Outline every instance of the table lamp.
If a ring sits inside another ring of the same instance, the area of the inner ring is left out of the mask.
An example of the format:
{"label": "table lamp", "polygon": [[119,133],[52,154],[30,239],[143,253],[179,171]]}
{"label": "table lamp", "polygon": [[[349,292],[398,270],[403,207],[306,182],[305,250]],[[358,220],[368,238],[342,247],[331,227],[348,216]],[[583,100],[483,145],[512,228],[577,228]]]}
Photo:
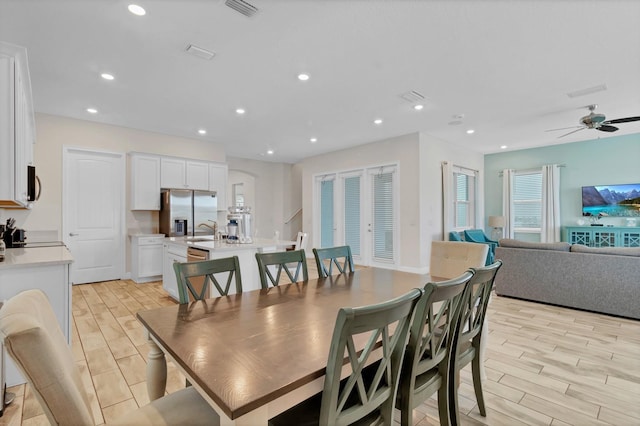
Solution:
{"label": "table lamp", "polygon": [[493,227],[491,238],[496,241],[503,237],[503,228],[505,223],[504,216],[489,216],[488,223],[489,227]]}

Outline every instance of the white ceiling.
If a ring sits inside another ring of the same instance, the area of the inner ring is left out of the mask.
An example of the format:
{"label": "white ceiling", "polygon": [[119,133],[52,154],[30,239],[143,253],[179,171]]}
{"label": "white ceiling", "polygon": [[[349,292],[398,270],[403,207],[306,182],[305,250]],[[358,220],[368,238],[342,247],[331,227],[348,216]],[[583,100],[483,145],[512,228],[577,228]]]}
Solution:
{"label": "white ceiling", "polygon": [[[172,135],[223,143],[230,156],[288,162],[321,153],[417,131],[483,153],[499,152],[501,144],[516,149],[640,132],[640,122],[624,123],[616,134],[587,129],[558,140],[564,131],[544,132],[549,129],[577,126],[579,118],[589,112],[580,108],[592,103],[610,119],[640,115],[640,0],[438,1],[292,1],[249,0],[260,11],[250,19],[227,7],[223,0],[0,0],[0,40],[27,47],[36,111]],[[418,112],[398,95],[413,90],[425,95],[425,108]],[[184,52],[189,43],[211,50],[217,54],[210,62]],[[605,84],[607,90],[570,99],[566,93]],[[147,15],[139,18],[126,10],[132,1],[146,8]],[[114,74],[111,83],[100,78],[102,71]],[[296,76],[303,71],[312,77],[301,83]],[[456,115],[464,115],[462,124],[450,125]],[[100,113],[90,116],[85,108],[96,107]],[[234,112],[238,106],[248,110],[243,117]],[[207,136],[197,135],[198,128],[206,128]],[[373,125],[374,118],[383,118],[383,125]],[[274,156],[264,154],[273,148]]]}

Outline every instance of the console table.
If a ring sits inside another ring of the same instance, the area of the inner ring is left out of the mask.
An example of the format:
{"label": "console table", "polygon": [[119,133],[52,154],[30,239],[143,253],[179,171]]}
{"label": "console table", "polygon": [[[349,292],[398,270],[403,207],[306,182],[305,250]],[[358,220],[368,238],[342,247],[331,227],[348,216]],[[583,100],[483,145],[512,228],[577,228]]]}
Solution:
{"label": "console table", "polygon": [[571,244],[580,244],[592,247],[640,247],[640,227],[619,227],[597,226],[578,226],[574,227],[566,227],[566,240]]}

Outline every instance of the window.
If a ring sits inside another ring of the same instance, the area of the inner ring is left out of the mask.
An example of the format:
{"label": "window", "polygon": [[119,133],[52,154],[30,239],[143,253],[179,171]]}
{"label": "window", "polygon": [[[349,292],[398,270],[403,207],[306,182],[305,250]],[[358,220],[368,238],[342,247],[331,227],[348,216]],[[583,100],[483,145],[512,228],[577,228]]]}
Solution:
{"label": "window", "polygon": [[344,177],[344,233],[345,244],[351,246],[352,256],[360,256],[361,252],[360,241],[361,243],[361,187],[361,181],[360,176]]}
{"label": "window", "polygon": [[540,234],[542,222],[542,171],[515,172],[513,179],[512,208],[513,214],[513,230],[516,238],[531,240],[534,235],[524,236],[520,234]]}
{"label": "window", "polygon": [[475,228],[476,208],[476,171],[454,166],[453,171],[453,180],[452,193],[453,205],[453,227],[456,229],[468,229]]}
{"label": "window", "polygon": [[332,177],[331,179],[323,179],[320,183],[320,228],[321,232],[320,239],[321,247],[330,247],[334,246],[334,181]]}

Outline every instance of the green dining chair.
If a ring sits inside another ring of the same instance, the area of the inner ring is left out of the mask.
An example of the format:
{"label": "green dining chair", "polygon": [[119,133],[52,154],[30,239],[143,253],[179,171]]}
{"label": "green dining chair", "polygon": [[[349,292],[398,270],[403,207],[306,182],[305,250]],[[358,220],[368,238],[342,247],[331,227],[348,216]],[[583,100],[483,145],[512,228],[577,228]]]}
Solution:
{"label": "green dining chair", "polygon": [[[352,425],[393,425],[394,402],[397,389],[398,379],[406,344],[407,335],[416,303],[424,292],[422,289],[415,289],[403,295],[383,303],[353,308],[339,308],[328,357],[323,391],[271,419],[269,426],[286,425],[317,425],[323,426]],[[368,376],[363,375],[364,366],[369,364],[370,357],[379,346],[383,358],[374,364],[375,370]],[[364,348],[360,351],[353,338],[357,335],[367,338]],[[343,366],[350,368],[347,377],[341,380]],[[345,352],[347,359],[345,364]]]}
{"label": "green dining chair", "polygon": [[460,332],[461,311],[463,303],[469,290],[469,284],[474,274],[471,269],[457,277],[446,281],[427,283],[424,289],[424,295],[417,304],[411,328],[399,384],[396,406],[401,412],[400,424],[404,426],[411,425],[413,410],[437,392],[438,398],[438,408],[441,425],[459,425],[457,410],[453,411],[450,401],[450,389],[454,384],[451,374],[450,363],[458,341],[457,336]]}
{"label": "green dining chair", "polygon": [[[233,256],[228,258],[214,259],[194,262],[174,263],[173,265],[177,280],[178,286],[180,303],[187,303],[192,300],[200,300],[210,297],[215,297],[215,295],[209,295],[209,290],[212,285],[217,291],[219,296],[228,296],[232,282],[235,282],[235,289],[236,293],[242,293],[242,286],[239,260],[237,256]],[[226,282],[223,288],[218,279],[226,275]]]}
{"label": "green dining chair", "polygon": [[[282,271],[284,270],[291,283],[298,282],[300,273],[302,270],[302,281],[308,281],[308,272],[305,252],[302,248],[301,250],[296,250],[280,252],[256,253],[256,257],[261,285],[263,289],[269,288],[269,285],[274,286],[278,286]],[[275,267],[276,275],[274,276],[270,267]],[[295,267],[295,271],[292,275],[291,268]]]}
{"label": "green dining chair", "polygon": [[[460,342],[457,346],[457,355],[452,365],[452,373],[458,378],[460,370],[470,363],[471,365],[474,390],[480,414],[486,417],[486,411],[483,393],[481,364],[484,357],[481,350],[486,327],[486,314],[489,301],[497,273],[502,265],[502,261],[498,260],[494,264],[485,267],[473,268],[474,275],[469,284],[470,291],[466,294],[466,299],[461,310],[461,324],[462,330],[459,338]],[[458,411],[457,385],[451,387],[451,393],[449,397],[452,409]]]}
{"label": "green dining chair", "polygon": [[[315,259],[319,278],[324,278],[331,275],[334,264],[340,273],[351,272],[355,271],[350,246],[346,245],[345,246],[341,246],[329,248],[313,249]],[[328,265],[325,261],[329,260]]]}

